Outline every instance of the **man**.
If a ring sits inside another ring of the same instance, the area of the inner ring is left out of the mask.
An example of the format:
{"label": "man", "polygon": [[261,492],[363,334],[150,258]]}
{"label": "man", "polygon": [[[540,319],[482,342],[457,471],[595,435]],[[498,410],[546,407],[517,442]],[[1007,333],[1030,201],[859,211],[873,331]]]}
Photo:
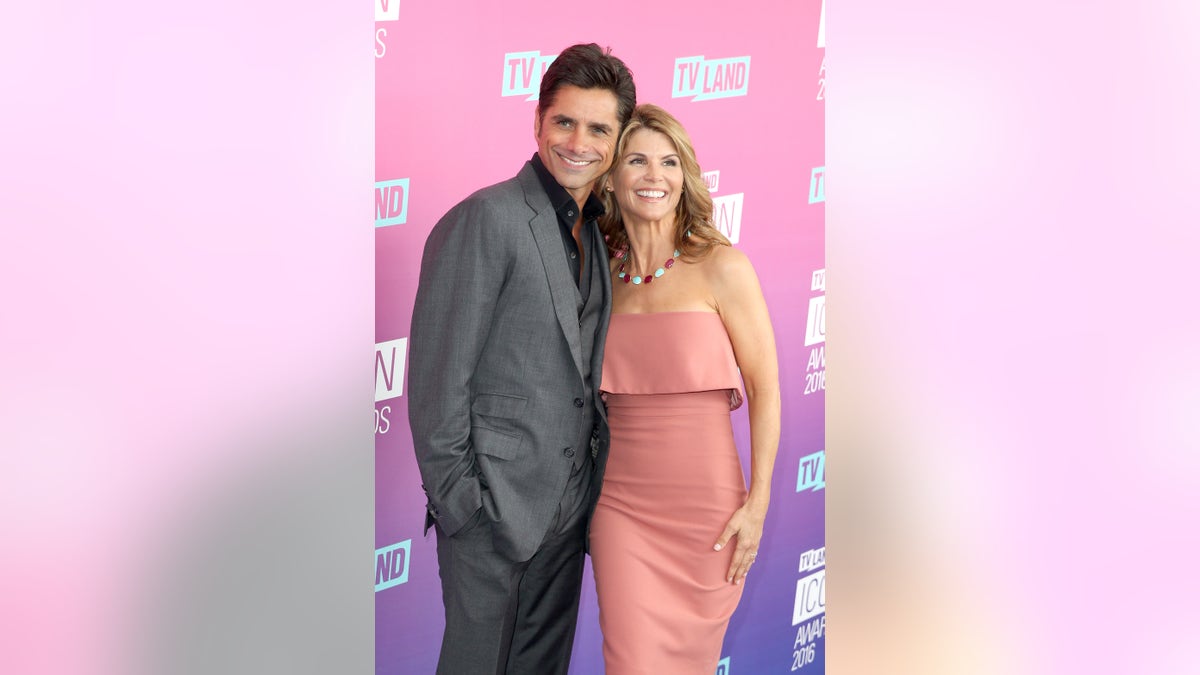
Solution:
{"label": "man", "polygon": [[588,520],[597,500],[608,448],[608,427],[597,389],[612,292],[606,248],[595,221],[604,208],[591,192],[594,182],[610,167],[617,138],[636,103],[635,87],[626,65],[592,43],[564,49],[543,75],[534,126],[538,150],[514,178],[476,192],[450,210],[435,226],[425,245],[410,335],[409,414],[416,455],[428,500],[426,528],[434,524],[447,622],[437,672],[446,675],[566,673],[575,629]]}

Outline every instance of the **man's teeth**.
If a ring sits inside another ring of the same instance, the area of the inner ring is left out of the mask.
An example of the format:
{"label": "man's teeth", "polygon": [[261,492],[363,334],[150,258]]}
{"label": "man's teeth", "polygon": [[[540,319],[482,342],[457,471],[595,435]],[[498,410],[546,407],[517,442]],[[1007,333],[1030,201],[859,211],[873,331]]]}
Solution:
{"label": "man's teeth", "polygon": [[664,191],[648,190],[640,190],[635,192],[636,194],[643,197],[652,198],[660,198],[664,197],[666,193]]}
{"label": "man's teeth", "polygon": [[562,157],[563,161],[568,164],[574,166],[580,167],[585,166],[591,162],[585,161],[577,161],[569,159],[565,157]]}

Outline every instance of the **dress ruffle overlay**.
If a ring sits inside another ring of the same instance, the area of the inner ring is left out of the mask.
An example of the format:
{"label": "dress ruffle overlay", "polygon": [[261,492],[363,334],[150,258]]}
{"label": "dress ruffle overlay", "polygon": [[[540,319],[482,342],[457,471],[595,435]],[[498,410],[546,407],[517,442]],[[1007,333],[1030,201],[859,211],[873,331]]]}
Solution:
{"label": "dress ruffle overlay", "polygon": [[671,312],[650,314],[613,314],[610,320],[600,387],[607,403],[612,439],[602,491],[591,526],[590,548],[599,602],[606,675],[660,674],[709,675],[715,672],[728,622],[739,601],[743,587],[725,581],[734,547],[716,553],[712,547],[733,512],[745,502],[746,486],[731,427],[730,411],[743,403],[741,380],[728,336],[718,314],[706,312]]}

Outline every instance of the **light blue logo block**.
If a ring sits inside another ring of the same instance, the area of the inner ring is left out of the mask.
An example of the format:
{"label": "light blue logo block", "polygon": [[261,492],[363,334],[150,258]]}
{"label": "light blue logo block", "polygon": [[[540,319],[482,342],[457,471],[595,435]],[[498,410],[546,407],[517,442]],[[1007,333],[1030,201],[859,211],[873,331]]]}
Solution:
{"label": "light blue logo block", "polygon": [[540,85],[542,77],[549,65],[556,59],[558,55],[541,55],[539,50],[525,52],[505,53],[504,58],[504,63],[502,89],[502,97],[517,96],[527,96],[528,101],[538,100],[540,95]]}
{"label": "light blue logo block", "polygon": [[375,187],[375,201],[376,209],[375,226],[379,227],[406,223],[408,204],[409,178],[402,178],[388,181],[376,182]]}
{"label": "light blue logo block", "polygon": [[799,492],[807,490],[816,491],[825,489],[825,450],[803,457],[800,461],[796,491]]}
{"label": "light blue logo block", "polygon": [[692,97],[692,101],[699,101],[742,96],[747,96],[750,73],[750,56],[733,57],[707,60],[704,56],[676,57],[672,82],[672,98]]}
{"label": "light blue logo block", "polygon": [[812,168],[810,183],[809,204],[819,203],[825,201],[825,166]]}
{"label": "light blue logo block", "polygon": [[407,582],[409,574],[409,564],[411,545],[411,538],[390,546],[376,550],[375,593]]}

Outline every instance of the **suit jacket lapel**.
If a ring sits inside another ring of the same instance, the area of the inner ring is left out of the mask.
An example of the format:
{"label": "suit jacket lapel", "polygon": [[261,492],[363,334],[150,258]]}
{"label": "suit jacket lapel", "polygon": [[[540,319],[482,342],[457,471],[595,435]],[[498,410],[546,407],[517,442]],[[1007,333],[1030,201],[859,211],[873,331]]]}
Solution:
{"label": "suit jacket lapel", "polygon": [[[600,293],[601,307],[596,338],[594,342],[592,358],[592,373],[593,385],[598,393],[602,377],[602,363],[606,342],[606,336],[610,320],[612,285],[612,277],[609,265],[608,250],[601,232],[598,227],[593,229],[592,246],[592,263],[598,274],[598,283],[593,284],[591,293]],[[597,409],[601,419],[607,422],[606,411],[604,405],[598,405]]]}
{"label": "suit jacket lapel", "polygon": [[592,293],[600,292],[601,311],[598,329],[598,338],[595,343],[593,363],[600,363],[605,341],[603,338],[606,334],[609,321],[611,304],[612,278],[609,266],[608,250],[598,226],[593,231],[591,250],[593,267],[598,273],[599,283],[594,284],[591,290]]}
{"label": "suit jacket lapel", "polygon": [[569,346],[577,369],[582,374],[582,351],[576,300],[577,288],[565,260],[561,235],[556,215],[531,165],[527,164],[517,176],[526,194],[526,201],[535,213],[529,224],[544,267],[556,316]]}

